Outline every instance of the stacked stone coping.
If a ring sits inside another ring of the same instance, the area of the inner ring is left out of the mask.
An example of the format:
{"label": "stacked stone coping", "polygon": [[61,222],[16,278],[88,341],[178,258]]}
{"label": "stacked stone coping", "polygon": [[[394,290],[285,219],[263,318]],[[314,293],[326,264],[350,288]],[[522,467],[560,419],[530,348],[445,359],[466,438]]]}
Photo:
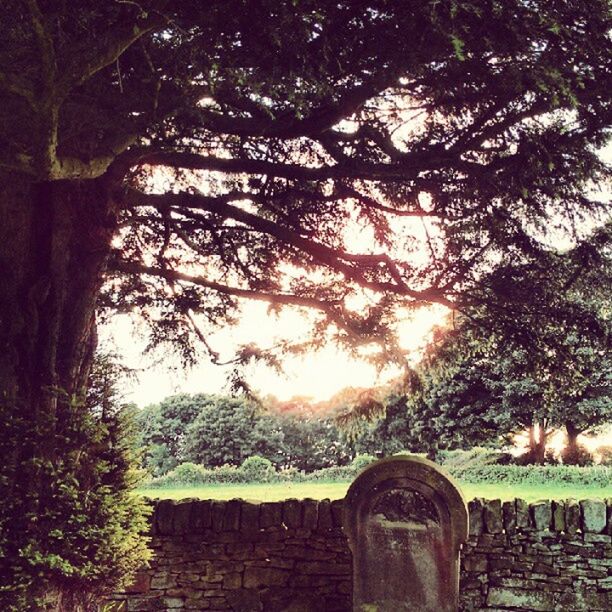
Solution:
{"label": "stacked stone coping", "polygon": [[[189,500],[154,501],[150,534],[154,557],[149,568],[140,572],[134,584],[123,593],[116,593],[108,610],[171,610],[176,609],[256,611],[351,611],[351,556],[342,527],[343,500],[290,499],[280,502]],[[520,498],[510,502],[478,499],[469,502],[469,538],[461,553],[460,610],[612,610],[612,500],[591,500],[541,501],[529,504]]]}

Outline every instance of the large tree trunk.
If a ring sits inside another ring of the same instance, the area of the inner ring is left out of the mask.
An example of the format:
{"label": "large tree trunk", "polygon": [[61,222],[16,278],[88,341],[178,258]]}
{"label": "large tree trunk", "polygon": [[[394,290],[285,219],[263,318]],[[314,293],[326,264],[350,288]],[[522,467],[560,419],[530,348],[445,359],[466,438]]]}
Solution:
{"label": "large tree trunk", "polygon": [[10,497],[17,506],[16,518],[10,527],[13,533],[45,534],[44,515],[46,504],[52,505],[53,485],[44,475],[62,453],[62,435],[68,431],[71,407],[82,398],[96,343],[95,310],[116,225],[115,213],[106,187],[102,181],[65,181],[34,183],[18,176],[0,186],[0,414],[5,421],[4,436],[8,436],[8,424],[22,439],[4,441],[2,446],[11,456],[3,456],[2,494]]}
{"label": "large tree trunk", "polygon": [[525,463],[543,465],[546,458],[546,449],[547,439],[549,434],[546,430],[544,424],[540,422],[534,421],[528,429],[529,441],[529,449],[524,458]]}
{"label": "large tree trunk", "polygon": [[95,334],[94,311],[116,223],[109,196],[101,181],[66,181],[38,184],[15,180],[2,186],[0,197],[0,277],[3,283],[0,298],[0,388],[7,399],[18,400],[23,406],[54,413],[57,398],[54,389],[61,389],[70,395],[76,394],[85,382]]}
{"label": "large tree trunk", "polygon": [[566,444],[561,454],[562,458],[564,464],[573,465],[587,465],[592,461],[592,457],[585,447],[581,446],[578,441],[578,436],[583,432],[573,421],[568,421],[565,423],[566,435]]}

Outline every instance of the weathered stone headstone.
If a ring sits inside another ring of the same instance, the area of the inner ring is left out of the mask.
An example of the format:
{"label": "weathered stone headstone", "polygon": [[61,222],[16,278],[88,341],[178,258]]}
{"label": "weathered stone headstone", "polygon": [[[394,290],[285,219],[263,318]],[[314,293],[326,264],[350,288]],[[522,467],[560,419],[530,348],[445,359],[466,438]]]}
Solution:
{"label": "weathered stone headstone", "polygon": [[458,604],[459,574],[459,552],[468,535],[468,516],[466,502],[461,492],[448,476],[435,464],[419,457],[405,455],[381,460],[367,467],[352,484],[345,499],[344,527],[353,556],[353,608],[355,612],[456,612]]}

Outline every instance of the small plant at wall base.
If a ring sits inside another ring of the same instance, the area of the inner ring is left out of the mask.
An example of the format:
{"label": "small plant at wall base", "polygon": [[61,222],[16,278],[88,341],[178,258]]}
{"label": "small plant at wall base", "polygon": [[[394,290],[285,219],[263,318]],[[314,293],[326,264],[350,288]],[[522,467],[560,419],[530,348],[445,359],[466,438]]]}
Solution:
{"label": "small plant at wall base", "polygon": [[[109,592],[130,582],[134,574],[149,558],[147,538],[141,535],[146,531],[149,511],[146,501],[131,493],[140,479],[137,471],[132,408],[118,401],[115,386],[120,372],[109,357],[99,357],[90,376],[91,389],[83,402],[72,401],[58,393],[57,412],[34,430],[21,415],[18,405],[0,404],[0,418],[5,427],[0,442],[3,465],[0,477],[0,572],[0,609],[9,612],[37,609],[45,610],[82,611],[97,610],[97,601]],[[23,446],[36,445],[44,449],[50,436],[62,453],[37,462],[22,462],[21,454]],[[38,492],[27,497],[7,486],[12,481],[32,492],[34,482]]]}

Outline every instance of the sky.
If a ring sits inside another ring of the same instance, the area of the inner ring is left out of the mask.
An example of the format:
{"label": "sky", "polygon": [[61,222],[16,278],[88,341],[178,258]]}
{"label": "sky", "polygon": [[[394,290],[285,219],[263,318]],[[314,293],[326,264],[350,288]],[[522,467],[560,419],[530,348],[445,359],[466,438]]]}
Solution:
{"label": "sky", "polygon": [[[125,365],[136,370],[134,379],[126,383],[124,391],[126,401],[132,401],[141,407],[157,402],[170,395],[181,392],[194,393],[222,393],[228,391],[227,380],[231,368],[214,365],[204,358],[190,370],[183,370],[177,359],[168,354],[144,355],[146,344],[145,332],[127,315],[116,315],[100,332],[101,348],[115,350],[121,357]],[[318,352],[308,354],[300,358],[289,358],[284,361],[284,375],[262,365],[247,369],[247,381],[261,395],[272,394],[282,400],[297,396],[306,396],[316,400],[325,400],[346,387],[367,387],[386,382],[400,373],[397,368],[388,368],[379,374],[375,367],[363,361],[352,359],[344,352],[330,346]],[[309,324],[303,315],[288,310],[277,317],[268,314],[266,304],[258,302],[245,304],[239,326],[218,331],[209,338],[210,344],[221,353],[221,362],[230,359],[241,343],[253,341],[264,347],[272,346],[282,339],[297,341],[306,334]],[[403,347],[411,350],[415,359],[434,326],[442,321],[446,311],[443,307],[434,307],[413,312],[413,319],[402,324],[400,328],[400,339]]]}

